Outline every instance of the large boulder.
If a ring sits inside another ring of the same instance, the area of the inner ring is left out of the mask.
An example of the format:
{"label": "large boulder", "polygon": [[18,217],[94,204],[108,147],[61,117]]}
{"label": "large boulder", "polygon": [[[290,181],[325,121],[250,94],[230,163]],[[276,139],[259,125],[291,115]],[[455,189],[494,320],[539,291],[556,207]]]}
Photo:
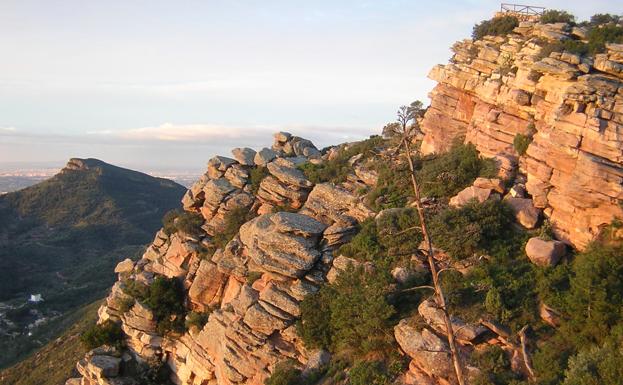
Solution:
{"label": "large boulder", "polygon": [[541,266],[555,266],[566,253],[566,245],[562,242],[554,240],[545,240],[538,237],[534,237],[529,239],[525,247],[526,254],[532,263]]}
{"label": "large boulder", "polygon": [[473,186],[483,189],[490,189],[495,191],[501,194],[503,194],[505,190],[504,183],[498,178],[487,178],[479,177],[473,182]]}
{"label": "large boulder", "polygon": [[493,190],[490,188],[484,188],[473,186],[469,186],[450,199],[449,204],[450,206],[459,207],[463,206],[473,200],[475,200],[480,203],[481,203],[487,200],[492,196]]}
{"label": "large boulder", "polygon": [[280,181],[286,184],[295,186],[301,188],[308,188],[312,186],[312,183],[308,180],[306,178],[302,171],[292,167],[288,167],[285,163],[277,162],[273,161],[273,162],[267,164],[268,171]]}
{"label": "large boulder", "polygon": [[[418,306],[418,312],[434,330],[441,334],[446,333],[446,326],[443,311],[432,299],[427,299]],[[456,338],[461,341],[470,342],[474,340],[488,330],[484,326],[477,324],[468,324],[456,317],[451,317],[451,322]]]}
{"label": "large boulder", "polygon": [[255,154],[254,161],[255,164],[259,166],[265,166],[270,162],[276,158],[277,154],[271,149],[267,148],[263,148]]}
{"label": "large boulder", "polygon": [[331,183],[322,183],[316,185],[310,193],[308,198],[303,207],[301,213],[312,216],[322,222],[328,224],[335,222],[344,222],[343,216],[354,218],[361,222],[374,215],[373,211],[360,202],[356,196],[348,191]]}
{"label": "large boulder", "polygon": [[254,160],[256,153],[256,151],[250,148],[235,148],[232,150],[232,154],[237,162],[242,165],[249,166],[255,165]]}
{"label": "large boulder", "polygon": [[320,222],[306,215],[285,212],[270,214],[264,214],[242,225],[240,229],[240,240],[247,249],[249,257],[262,269],[291,277],[299,277],[312,268],[321,255],[317,248],[318,243],[322,233],[326,226]]}
{"label": "large boulder", "polygon": [[131,259],[127,258],[126,259],[122,261],[117,264],[114,270],[115,273],[121,274],[125,274],[129,273],[133,270],[134,266],[134,262]]}
{"label": "large boulder", "polygon": [[535,228],[539,220],[540,214],[540,210],[535,207],[533,203],[532,199],[526,198],[517,198],[508,196],[503,200],[508,203],[515,215],[516,220],[524,227],[528,229],[532,229]]}
{"label": "large boulder", "polygon": [[412,358],[416,365],[428,375],[443,378],[447,378],[451,377],[453,368],[449,349],[446,342],[426,328],[420,329],[413,325],[411,319],[402,319],[394,329],[394,334],[397,342],[403,351]]}

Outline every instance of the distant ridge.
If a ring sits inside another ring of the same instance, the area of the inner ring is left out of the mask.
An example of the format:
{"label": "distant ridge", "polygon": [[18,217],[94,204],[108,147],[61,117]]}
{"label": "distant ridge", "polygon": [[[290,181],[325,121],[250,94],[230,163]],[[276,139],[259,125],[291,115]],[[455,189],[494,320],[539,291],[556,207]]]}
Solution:
{"label": "distant ridge", "polygon": [[[143,173],[115,166],[98,159],[71,158],[63,169],[53,177],[35,185],[0,196],[0,301],[8,301],[14,306],[21,306],[30,293],[42,293],[44,301],[37,309],[41,314],[33,316],[26,311],[9,310],[10,321],[16,323],[15,329],[7,326],[6,319],[0,317],[0,329],[8,333],[21,332],[22,327],[38,318],[62,314],[102,297],[115,278],[111,268],[123,257],[138,254],[160,226],[163,213],[180,206],[180,200],[185,191],[184,187],[168,179],[153,177]],[[22,344],[0,337],[0,367],[4,366],[30,350],[35,341],[25,338]]]}

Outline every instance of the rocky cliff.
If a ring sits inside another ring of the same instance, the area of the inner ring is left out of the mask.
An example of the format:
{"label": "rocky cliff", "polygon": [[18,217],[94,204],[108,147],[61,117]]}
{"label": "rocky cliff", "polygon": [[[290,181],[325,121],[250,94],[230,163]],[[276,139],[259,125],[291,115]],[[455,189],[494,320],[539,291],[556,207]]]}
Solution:
{"label": "rocky cliff", "polygon": [[[293,323],[300,314],[299,301],[324,283],[332,265],[332,251],[351,237],[357,223],[373,215],[372,211],[360,202],[352,190],[364,182],[355,179],[340,186],[329,184],[312,184],[296,166],[301,163],[322,161],[319,151],[309,141],[284,133],[277,133],[272,149],[265,148],[258,152],[246,148],[232,150],[235,159],[219,156],[209,160],[207,173],[183,196],[184,210],[201,214],[203,223],[201,235],[190,235],[180,231],[170,234],[160,231],[137,264],[127,260],[117,267],[120,279],[113,287],[106,304],[100,310],[100,323],[108,320],[121,321],[128,348],[143,360],[165,357],[173,372],[174,382],[182,384],[262,384],[278,362],[291,358],[306,364],[310,359],[316,363],[324,354],[306,350],[300,342]],[[206,325],[200,330],[194,329],[182,335],[161,336],[157,333],[154,313],[137,301],[128,309],[121,310],[128,297],[124,289],[130,280],[151,284],[157,275],[179,278],[187,291],[187,306],[198,311],[213,310]],[[119,384],[132,380],[119,373],[119,365],[124,358],[100,349],[89,354],[77,367],[83,379],[70,379],[67,384]],[[257,213],[257,217],[243,224],[234,238],[223,247],[206,256],[205,249],[213,250],[213,238],[224,230],[229,212],[241,208]],[[250,174],[259,167],[265,167],[267,174],[256,187],[252,186]]]}
{"label": "rocky cliff", "polygon": [[[331,282],[350,264],[363,264],[335,252],[351,240],[369,217],[380,223],[382,216],[409,209],[410,199],[382,212],[383,193],[396,196],[410,192],[391,190],[402,183],[400,171],[370,167],[368,154],[348,154],[348,174],[332,183],[313,183],[300,166],[326,164],[345,154],[351,143],[320,152],[310,141],[285,133],[276,133],[272,148],[232,150],[233,158],[218,156],[209,161],[206,174],[183,196],[184,213],[159,232],[139,262],[125,261],[117,266],[118,279],[100,312],[100,323],[110,320],[122,324],[125,352],[105,347],[95,349],[76,365],[81,377],[68,380],[67,385],[134,384],[131,361],[166,362],[174,383],[188,385],[261,385],[285,360],[292,360],[305,372],[328,363],[328,351],[306,349],[295,325],[302,313],[300,302]],[[433,68],[430,77],[440,82],[431,93],[431,103],[421,123],[424,134],[421,150],[425,153],[443,153],[457,140],[473,143],[482,156],[497,159],[497,176],[475,177],[448,196],[426,197],[422,201],[435,216],[462,208],[474,210],[474,199],[481,203],[500,203],[500,215],[513,214],[512,222],[502,221],[495,231],[515,231],[525,237],[510,258],[471,253],[465,260],[436,249],[434,255],[443,270],[456,270],[467,277],[475,265],[496,265],[499,277],[467,282],[463,288],[474,303],[470,323],[467,318],[451,317],[468,378],[476,378],[481,371],[470,359],[493,346],[500,350],[516,380],[533,377],[524,327],[512,331],[491,314],[510,322],[539,322],[541,336],[548,337],[561,321],[560,313],[540,300],[534,290],[532,265],[554,266],[566,255],[566,246],[560,241],[527,236],[525,229],[539,228],[542,213],[552,223],[556,238],[582,249],[614,218],[621,216],[621,147],[617,132],[623,125],[623,46],[609,45],[606,53],[589,58],[555,52],[545,56],[548,44],[583,32],[563,24],[522,23],[511,35],[456,43],[451,64]],[[394,347],[407,364],[391,380],[398,384],[456,384],[446,338],[442,310],[429,298],[420,297],[409,315],[392,323]],[[137,284],[148,287],[163,276],[183,282],[184,309],[210,315],[205,323],[185,331],[162,333],[155,310],[131,295]],[[413,265],[421,267],[424,253],[410,249],[406,266],[392,266],[393,288],[408,281]],[[459,212],[474,221],[456,227],[458,249],[466,249],[473,234],[482,230],[476,214]],[[374,159],[390,159],[396,152],[388,146],[370,150]],[[458,179],[444,170],[429,181],[437,184]],[[366,196],[382,179],[389,184],[378,190],[373,206]],[[199,218],[200,231],[181,224],[189,218]],[[501,296],[503,291],[519,297],[509,306]],[[374,262],[363,262],[365,275],[376,269]],[[530,144],[519,153],[518,138]],[[441,227],[455,219],[442,215]],[[397,239],[412,227],[394,233]],[[345,384],[344,378],[324,384]],[[481,161],[476,154],[470,164]]]}
{"label": "rocky cliff", "polygon": [[[454,54],[449,64],[435,66],[428,76],[439,83],[430,94],[431,104],[421,126],[426,135],[421,148],[424,153],[442,152],[457,138],[474,143],[482,153],[506,163],[518,163],[521,171],[527,176],[526,187],[534,202],[551,222],[558,237],[579,248],[585,247],[599,232],[602,227],[623,214],[619,202],[623,195],[622,143],[623,119],[623,44],[608,44],[606,53],[584,58],[574,54],[555,52],[547,55],[548,46],[561,40],[585,37],[586,31],[565,23],[545,24],[524,21],[508,36],[488,36],[478,41],[466,40],[458,42],[452,47]],[[533,138],[524,154],[518,154],[512,143],[518,134]]]}

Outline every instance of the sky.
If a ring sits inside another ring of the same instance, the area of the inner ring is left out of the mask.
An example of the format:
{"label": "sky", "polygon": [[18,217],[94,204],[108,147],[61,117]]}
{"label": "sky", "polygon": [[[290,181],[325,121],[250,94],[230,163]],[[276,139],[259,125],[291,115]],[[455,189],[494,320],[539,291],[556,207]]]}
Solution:
{"label": "sky", "polygon": [[[469,37],[473,24],[489,17],[499,8],[499,1],[333,0],[298,1],[294,0],[221,1],[47,0],[0,0],[0,165],[49,165],[61,167],[70,157],[95,157],[114,164],[142,170],[204,170],[206,161],[215,154],[228,155],[231,148],[247,146],[259,149],[272,143],[272,133],[281,130],[311,139],[319,147],[378,134],[384,124],[394,119],[397,107],[419,99],[428,104],[427,94],[435,84],[426,75],[435,64],[448,62],[452,42]],[[583,20],[596,13],[623,13],[621,1],[537,1],[533,5],[568,10]]]}

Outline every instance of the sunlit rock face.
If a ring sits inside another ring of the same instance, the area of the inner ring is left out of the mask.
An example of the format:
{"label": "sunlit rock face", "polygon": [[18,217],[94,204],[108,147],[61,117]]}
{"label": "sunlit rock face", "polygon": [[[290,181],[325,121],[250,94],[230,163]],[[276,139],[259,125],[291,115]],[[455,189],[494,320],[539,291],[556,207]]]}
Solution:
{"label": "sunlit rock face", "polygon": [[[557,237],[579,248],[584,248],[613,217],[623,214],[618,202],[623,196],[623,149],[621,133],[623,129],[623,45],[608,44],[606,53],[588,59],[567,53],[552,53],[546,58],[540,53],[548,42],[568,38],[574,31],[564,24],[536,24],[523,21],[513,34],[503,37],[486,37],[478,41],[466,40],[454,44],[451,63],[434,67],[428,76],[439,83],[431,92],[431,104],[421,124],[425,133],[422,149],[425,153],[443,152],[457,139],[473,143],[484,156],[515,158],[519,163],[520,171],[527,176],[526,190],[532,197],[536,208],[541,209],[554,226]],[[534,137],[524,155],[518,154],[512,143],[517,134]]]}
{"label": "sunlit rock face", "polygon": [[[77,365],[82,378],[69,379],[69,383],[95,385],[131,383],[133,379],[120,368],[129,354],[140,361],[164,360],[170,369],[175,384],[204,385],[263,384],[277,364],[287,359],[293,359],[304,365],[310,361],[326,360],[326,352],[308,352],[300,341],[294,324],[300,315],[299,301],[327,282],[327,274],[331,270],[334,250],[352,238],[360,222],[375,215],[353,190],[366,184],[353,171],[348,183],[338,186],[331,183],[312,184],[297,166],[310,161],[321,162],[325,159],[310,141],[282,132],[275,134],[275,144],[258,152],[245,148],[233,149],[233,158],[217,156],[209,161],[206,173],[188,190],[181,202],[185,211],[201,216],[201,234],[187,234],[179,230],[169,234],[161,229],[138,262],[124,261],[116,268],[119,278],[99,313],[101,322],[111,320],[121,323],[127,350],[123,359],[121,352],[96,349]],[[130,280],[150,286],[158,275],[183,281],[185,307],[188,311],[211,312],[203,328],[193,328],[182,334],[168,333],[162,336],[158,331],[155,313],[137,300],[128,309],[123,306],[133,299],[127,293]],[[227,229],[227,215],[239,208],[254,214],[251,219],[242,224],[233,238],[221,248],[214,248],[214,238]],[[263,166],[265,173],[255,190],[251,186],[251,172]]]}

